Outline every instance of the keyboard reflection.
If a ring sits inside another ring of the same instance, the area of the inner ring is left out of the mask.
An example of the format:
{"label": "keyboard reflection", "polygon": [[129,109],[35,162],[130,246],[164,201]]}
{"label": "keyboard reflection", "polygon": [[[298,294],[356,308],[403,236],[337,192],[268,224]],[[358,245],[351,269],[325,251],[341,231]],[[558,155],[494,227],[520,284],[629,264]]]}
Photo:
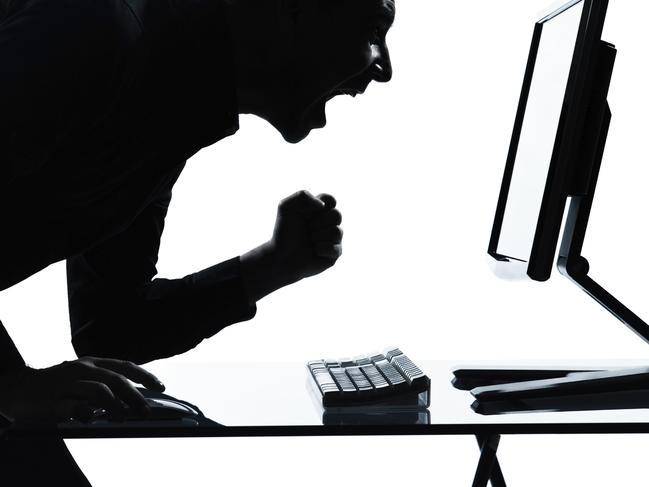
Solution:
{"label": "keyboard reflection", "polygon": [[324,425],[421,425],[425,425],[430,424],[430,414],[428,409],[401,411],[384,411],[358,408],[354,408],[350,411],[330,409],[324,410],[322,420]]}

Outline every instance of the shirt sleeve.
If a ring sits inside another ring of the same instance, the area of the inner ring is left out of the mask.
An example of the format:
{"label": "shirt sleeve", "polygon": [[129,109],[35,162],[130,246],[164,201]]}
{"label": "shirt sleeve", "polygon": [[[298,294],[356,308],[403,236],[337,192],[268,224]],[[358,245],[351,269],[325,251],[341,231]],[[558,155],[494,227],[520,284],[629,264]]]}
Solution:
{"label": "shirt sleeve", "polygon": [[[26,365],[21,355],[18,351],[3,325],[0,321],[0,349],[3,353],[0,353],[0,375],[6,372],[24,367]],[[2,417],[0,415],[0,423]]]}
{"label": "shirt sleeve", "polygon": [[67,260],[68,291],[73,345],[78,356],[90,355],[118,358],[143,363],[179,354],[189,350],[230,324],[251,319],[256,314],[256,305],[249,302],[242,280],[239,256],[180,279],[154,279],[160,240],[171,195],[170,190],[154,203],[148,206],[125,231],[88,251]]}

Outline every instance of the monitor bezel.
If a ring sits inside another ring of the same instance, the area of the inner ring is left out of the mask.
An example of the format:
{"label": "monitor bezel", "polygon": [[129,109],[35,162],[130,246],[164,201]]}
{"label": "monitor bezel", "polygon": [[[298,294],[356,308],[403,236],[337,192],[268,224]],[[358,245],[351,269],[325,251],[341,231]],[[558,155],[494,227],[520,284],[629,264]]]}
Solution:
{"label": "monitor bezel", "polygon": [[[510,273],[521,274],[538,281],[545,281],[550,277],[555,256],[566,202],[571,190],[571,179],[579,160],[578,153],[591,92],[593,67],[595,63],[596,50],[601,38],[608,0],[571,0],[536,22],[534,30],[511,140],[489,244],[488,253],[501,266],[505,265]],[[497,249],[526,108],[544,23],[579,3],[583,1],[583,8],[565,94],[537,222],[529,260],[525,261],[517,257],[498,254]]]}

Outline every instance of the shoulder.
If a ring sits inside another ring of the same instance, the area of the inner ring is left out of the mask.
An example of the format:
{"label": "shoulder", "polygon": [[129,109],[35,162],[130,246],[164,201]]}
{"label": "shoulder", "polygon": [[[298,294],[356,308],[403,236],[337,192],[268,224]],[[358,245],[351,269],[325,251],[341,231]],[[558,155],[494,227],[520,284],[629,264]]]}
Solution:
{"label": "shoulder", "polygon": [[94,47],[98,44],[106,44],[111,43],[118,39],[126,42],[136,40],[141,34],[141,26],[137,16],[126,0],[12,0],[9,9],[5,14],[4,21],[9,24],[13,19],[27,27],[37,28],[47,34],[54,34],[62,40],[75,41],[79,51],[86,47]]}
{"label": "shoulder", "polygon": [[94,38],[98,40],[107,35],[110,40],[120,39],[124,42],[131,42],[139,38],[142,33],[142,26],[136,12],[127,0],[57,0],[65,5],[64,7],[87,32],[94,28]]}

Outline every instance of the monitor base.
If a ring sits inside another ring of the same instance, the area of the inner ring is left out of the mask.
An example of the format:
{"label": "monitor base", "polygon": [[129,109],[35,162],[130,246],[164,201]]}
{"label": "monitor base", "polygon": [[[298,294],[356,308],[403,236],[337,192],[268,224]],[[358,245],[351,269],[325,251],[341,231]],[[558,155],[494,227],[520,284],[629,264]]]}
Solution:
{"label": "monitor base", "polygon": [[649,326],[640,318],[588,275],[590,267],[588,262],[581,254],[589,217],[611,118],[611,112],[606,100],[617,50],[611,45],[602,41],[599,49],[591,103],[587,116],[584,137],[581,145],[579,170],[575,173],[568,189],[571,200],[559,253],[558,266],[560,272],[572,281],[643,339],[649,343]]}

